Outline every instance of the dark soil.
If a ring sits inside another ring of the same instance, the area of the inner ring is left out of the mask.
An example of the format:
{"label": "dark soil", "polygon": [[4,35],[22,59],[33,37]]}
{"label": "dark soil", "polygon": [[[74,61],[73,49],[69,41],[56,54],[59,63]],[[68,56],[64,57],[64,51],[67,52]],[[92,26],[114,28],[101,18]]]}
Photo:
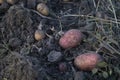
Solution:
{"label": "dark soil", "polygon": [[[19,0],[18,2],[12,5],[5,2],[0,5],[0,80],[119,80],[120,78],[120,24],[120,11],[120,1],[116,0],[112,1],[112,7],[110,4],[110,0],[69,0],[69,2],[65,2],[61,0],[28,0],[30,1],[23,0]],[[90,52],[91,51],[95,51],[99,53],[107,64],[107,66],[102,68],[95,74],[91,71],[89,72],[80,70],[75,67],[73,63],[75,57],[86,52]],[[81,44],[76,47],[69,49],[63,49],[58,43],[61,36],[69,29],[79,29],[84,34],[84,38]],[[41,2],[46,3],[50,10],[50,15],[46,16],[41,14],[36,11],[36,5]],[[43,39],[39,41],[34,39],[34,34],[36,30],[41,28],[47,36]],[[116,22],[115,15],[117,19],[118,22]],[[115,9],[115,14],[113,12]]]}

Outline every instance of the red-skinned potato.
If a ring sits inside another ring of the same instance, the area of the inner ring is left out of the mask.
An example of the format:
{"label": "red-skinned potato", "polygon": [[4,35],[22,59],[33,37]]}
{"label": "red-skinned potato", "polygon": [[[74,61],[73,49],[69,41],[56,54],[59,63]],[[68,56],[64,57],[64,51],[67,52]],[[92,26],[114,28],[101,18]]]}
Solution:
{"label": "red-skinned potato", "polygon": [[96,68],[98,63],[101,61],[102,61],[102,59],[100,55],[96,53],[92,52],[93,53],[85,53],[80,55],[75,58],[74,63],[74,64],[78,69],[86,71],[90,71],[95,68]]}
{"label": "red-skinned potato", "polygon": [[60,38],[59,43],[60,46],[65,49],[70,48],[76,47],[81,41],[82,39],[82,33],[77,29],[71,29],[69,30]]}

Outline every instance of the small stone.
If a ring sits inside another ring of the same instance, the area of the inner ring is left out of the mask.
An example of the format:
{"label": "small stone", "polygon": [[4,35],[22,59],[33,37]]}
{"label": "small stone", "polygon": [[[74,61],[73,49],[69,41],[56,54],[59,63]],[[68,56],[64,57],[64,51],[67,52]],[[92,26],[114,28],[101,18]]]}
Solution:
{"label": "small stone", "polygon": [[48,54],[47,58],[48,56],[48,61],[51,62],[56,62],[61,60],[62,59],[62,55],[61,52],[53,51],[52,51]]}
{"label": "small stone", "polygon": [[34,41],[34,37],[31,35],[29,35],[29,37],[28,35],[26,39],[27,43],[33,43]]}

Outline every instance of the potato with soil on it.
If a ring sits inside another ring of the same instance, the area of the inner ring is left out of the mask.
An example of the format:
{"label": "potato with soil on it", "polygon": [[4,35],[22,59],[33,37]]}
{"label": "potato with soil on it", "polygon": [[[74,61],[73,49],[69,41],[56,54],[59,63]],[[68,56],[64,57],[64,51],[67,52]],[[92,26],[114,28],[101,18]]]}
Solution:
{"label": "potato with soil on it", "polygon": [[4,1],[5,0],[0,0],[0,4],[2,4]]}
{"label": "potato with soil on it", "polygon": [[43,39],[45,36],[44,32],[41,30],[36,30],[34,36],[35,40],[39,41]]}
{"label": "potato with soil on it", "polygon": [[39,3],[37,6],[37,11],[42,14],[46,16],[49,15],[49,8],[47,7],[48,6],[43,3]]}
{"label": "potato with soil on it", "polygon": [[94,53],[85,53],[80,55],[76,57],[74,61],[74,65],[78,68],[85,71],[90,71],[95,68],[96,68],[98,63],[101,61],[102,61],[102,59],[100,55],[96,53],[92,52]]}
{"label": "potato with soil on it", "polygon": [[18,0],[5,0],[8,2],[6,3],[13,4],[14,4],[18,2]]}
{"label": "potato with soil on it", "polygon": [[68,31],[60,38],[59,43],[60,46],[65,49],[70,48],[76,47],[81,41],[82,39],[82,33],[77,29],[71,29]]}
{"label": "potato with soil on it", "polygon": [[63,0],[63,2],[69,2],[71,0]]}

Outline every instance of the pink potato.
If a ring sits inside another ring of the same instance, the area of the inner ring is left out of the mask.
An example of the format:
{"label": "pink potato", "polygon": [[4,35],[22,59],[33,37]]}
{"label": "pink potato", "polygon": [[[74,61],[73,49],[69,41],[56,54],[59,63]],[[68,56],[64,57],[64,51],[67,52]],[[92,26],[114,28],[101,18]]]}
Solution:
{"label": "pink potato", "polygon": [[96,68],[96,65],[102,60],[100,55],[96,53],[86,53],[82,54],[76,57],[74,61],[74,65],[79,69],[86,71],[90,71],[95,68]]}
{"label": "pink potato", "polygon": [[71,29],[69,30],[60,38],[59,43],[60,46],[65,49],[70,48],[76,47],[81,41],[82,39],[82,34],[79,30],[75,29]]}

